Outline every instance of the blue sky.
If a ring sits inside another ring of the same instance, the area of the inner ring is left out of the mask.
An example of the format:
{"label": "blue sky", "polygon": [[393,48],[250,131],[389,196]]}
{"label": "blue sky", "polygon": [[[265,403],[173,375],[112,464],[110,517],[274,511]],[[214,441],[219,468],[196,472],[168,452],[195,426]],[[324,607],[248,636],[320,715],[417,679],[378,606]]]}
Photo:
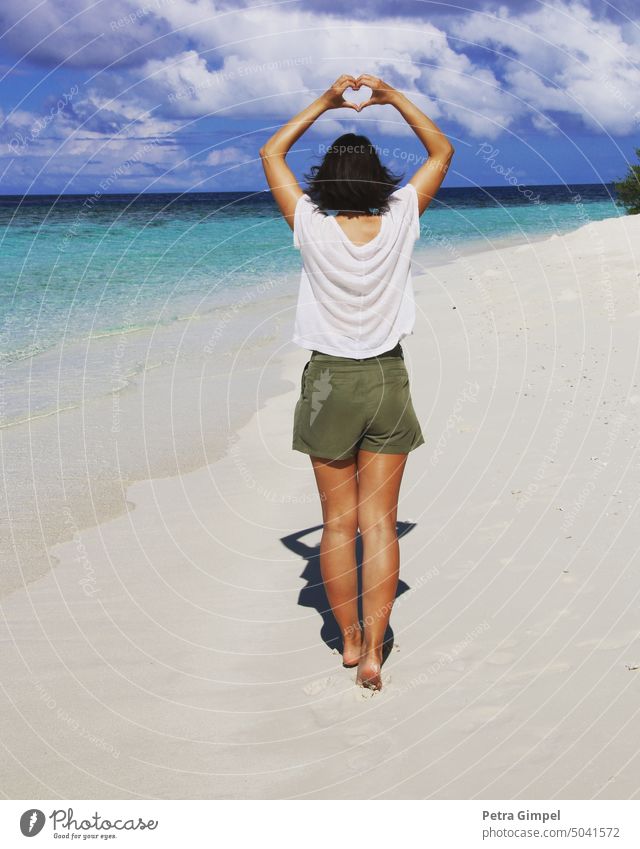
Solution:
{"label": "blue sky", "polygon": [[[445,186],[503,185],[507,179],[530,184],[610,181],[624,175],[640,144],[640,11],[634,0],[587,2],[427,2],[359,2],[355,11],[337,0],[236,3],[187,0],[2,0],[0,50],[0,193],[257,190],[265,188],[257,150],[269,133],[315,98],[342,73],[374,73],[407,93],[455,142],[456,156]],[[346,131],[365,132],[379,148],[387,164],[408,177],[424,153],[415,136],[392,107],[329,111],[304,135],[290,154],[290,163],[300,177],[335,137]]]}

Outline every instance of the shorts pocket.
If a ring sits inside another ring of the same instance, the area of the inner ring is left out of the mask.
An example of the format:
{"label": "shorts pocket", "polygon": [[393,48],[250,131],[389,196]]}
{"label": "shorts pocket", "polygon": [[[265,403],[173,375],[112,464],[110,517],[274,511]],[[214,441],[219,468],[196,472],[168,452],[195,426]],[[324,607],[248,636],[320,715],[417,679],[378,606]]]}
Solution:
{"label": "shorts pocket", "polygon": [[305,365],[303,369],[301,377],[300,390],[300,396],[303,400],[306,397],[307,379],[308,370],[310,365],[310,360]]}
{"label": "shorts pocket", "polygon": [[409,375],[405,366],[394,366],[384,371],[383,379],[393,383],[404,387],[409,385]]}

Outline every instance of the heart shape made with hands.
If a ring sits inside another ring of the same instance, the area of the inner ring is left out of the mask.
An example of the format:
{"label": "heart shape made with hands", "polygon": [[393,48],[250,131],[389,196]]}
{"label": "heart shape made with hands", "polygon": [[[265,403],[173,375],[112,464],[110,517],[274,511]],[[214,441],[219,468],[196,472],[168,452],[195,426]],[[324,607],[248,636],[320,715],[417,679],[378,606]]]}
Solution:
{"label": "heart shape made with hands", "polygon": [[[346,89],[343,95],[344,98],[347,102],[357,106],[359,111],[360,105],[370,99],[372,95],[372,91],[370,87],[363,85],[355,89],[351,87]],[[347,93],[349,93],[349,97],[346,97]]]}

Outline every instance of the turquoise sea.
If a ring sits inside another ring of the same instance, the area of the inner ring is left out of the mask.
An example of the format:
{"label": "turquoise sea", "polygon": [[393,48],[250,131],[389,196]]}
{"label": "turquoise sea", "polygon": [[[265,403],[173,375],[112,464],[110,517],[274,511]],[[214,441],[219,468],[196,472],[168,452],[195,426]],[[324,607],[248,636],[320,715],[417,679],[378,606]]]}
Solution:
{"label": "turquoise sea", "polygon": [[[268,192],[126,196],[0,197],[0,437],[3,447],[4,510],[15,532],[0,534],[0,594],[44,574],[52,566],[47,547],[90,524],[100,523],[129,509],[128,486],[135,481],[174,475],[212,463],[227,454],[238,429],[261,409],[268,399],[296,387],[282,376],[279,357],[290,345],[300,267],[291,232]],[[415,254],[417,272],[444,263],[455,263],[465,254],[572,230],[595,220],[622,215],[607,185],[443,189],[421,219],[421,235]],[[234,455],[241,486],[255,479],[256,470]]]}
{"label": "turquoise sea", "polygon": [[[299,253],[292,247],[291,233],[267,191],[253,194],[225,193],[174,195],[107,195],[99,199],[80,196],[0,197],[0,241],[2,260],[0,275],[0,355],[5,364],[41,352],[71,340],[97,334],[155,326],[213,310],[237,298],[238,290],[256,285],[260,280],[280,281],[299,267]],[[570,230],[588,222],[625,213],[613,201],[612,187],[604,185],[528,186],[528,195],[516,187],[444,188],[422,218],[423,233],[416,249],[427,253],[443,239],[450,245],[509,237],[529,238]]]}

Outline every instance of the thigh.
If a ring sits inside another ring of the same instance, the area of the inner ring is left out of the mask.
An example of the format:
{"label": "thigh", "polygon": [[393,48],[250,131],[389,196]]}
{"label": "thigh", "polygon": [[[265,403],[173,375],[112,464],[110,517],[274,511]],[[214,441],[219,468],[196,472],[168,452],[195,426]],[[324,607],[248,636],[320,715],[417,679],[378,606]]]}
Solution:
{"label": "thigh", "polygon": [[357,528],[358,492],[357,465],[355,457],[338,460],[329,460],[314,456],[310,457],[312,463],[322,507],[323,519],[325,524],[330,523],[333,527],[349,529],[355,533]]}
{"label": "thigh", "polygon": [[392,454],[371,452],[361,449],[357,454],[358,476],[358,521],[361,532],[380,525],[390,525],[395,527],[397,520],[397,510],[400,488],[408,454]]}

